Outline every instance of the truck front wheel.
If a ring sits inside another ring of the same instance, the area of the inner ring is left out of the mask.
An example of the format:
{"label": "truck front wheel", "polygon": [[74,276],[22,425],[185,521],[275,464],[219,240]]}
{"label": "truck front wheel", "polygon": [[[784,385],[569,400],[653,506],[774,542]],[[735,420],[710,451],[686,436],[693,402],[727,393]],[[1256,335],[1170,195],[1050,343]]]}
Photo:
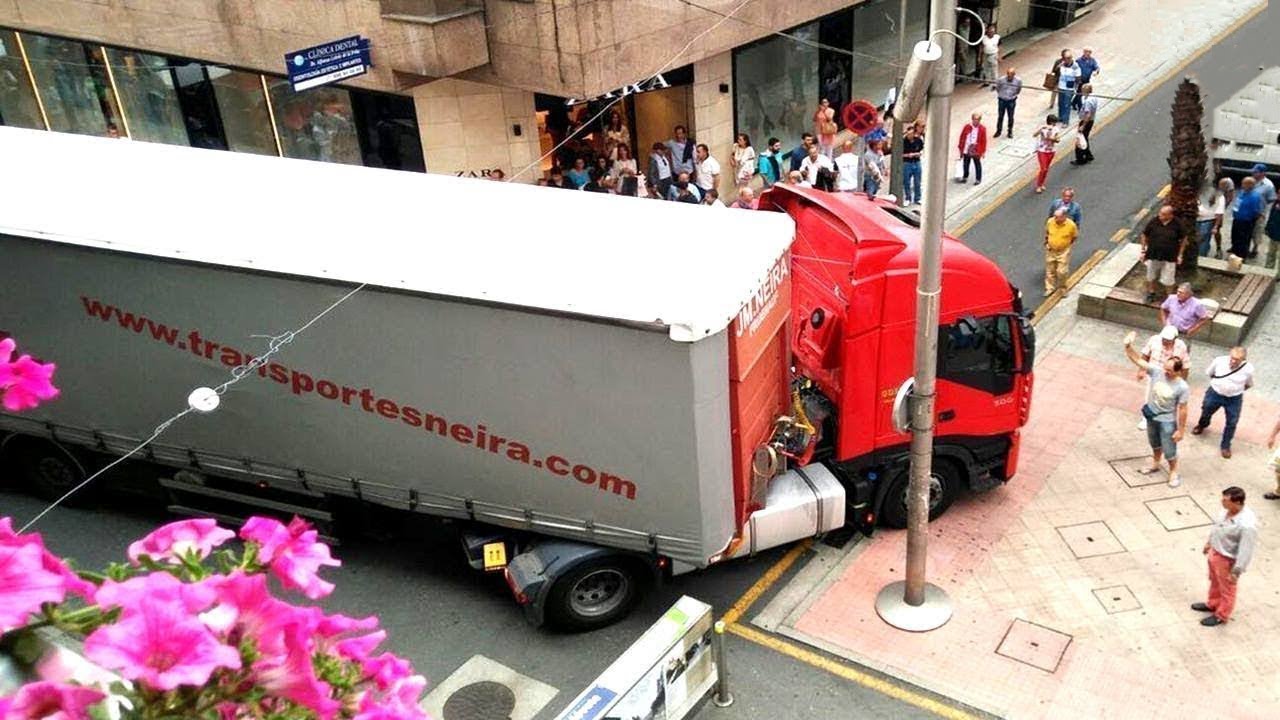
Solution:
{"label": "truck front wheel", "polygon": [[[933,465],[930,485],[929,512],[930,522],[940,516],[953,502],[961,485],[960,474],[951,462],[935,458]],[[903,465],[893,478],[885,494],[879,516],[885,526],[893,528],[906,528],[908,523],[907,508],[910,474],[908,465]]]}
{"label": "truck front wheel", "polygon": [[635,562],[621,556],[609,556],[589,560],[574,568],[556,580],[548,594],[546,602],[546,613],[549,624],[558,629],[570,631],[586,631],[608,626],[628,614],[638,597],[640,581]]}

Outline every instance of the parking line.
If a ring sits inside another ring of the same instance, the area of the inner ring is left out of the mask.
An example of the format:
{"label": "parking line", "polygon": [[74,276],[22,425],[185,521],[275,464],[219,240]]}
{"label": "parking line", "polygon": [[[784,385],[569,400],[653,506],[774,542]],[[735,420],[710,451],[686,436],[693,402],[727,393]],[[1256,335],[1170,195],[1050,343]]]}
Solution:
{"label": "parking line", "polygon": [[725,623],[731,625],[738,622],[742,615],[766,592],[777,582],[804,552],[808,550],[811,545],[811,540],[804,540],[794,546],[759,578],[726,612],[722,618]]}
{"label": "parking line", "polygon": [[[1201,57],[1219,41],[1233,33],[1267,9],[1268,4],[1261,4],[1235,21],[1220,34],[1169,70],[1155,82],[1150,84],[1132,96],[1131,101],[1123,104],[1097,122],[1093,132],[1099,132],[1142,100],[1152,92],[1186,69],[1191,64]],[[1032,177],[1029,173],[1026,179],[1015,184],[1000,194],[973,216],[950,233],[955,236],[961,236],[1016,193],[1022,190],[1031,183]],[[1066,148],[1058,152],[1052,164],[1056,165],[1061,159],[1074,152],[1074,148]]]}
{"label": "parking line", "polygon": [[1128,228],[1121,228],[1116,231],[1110,239],[1110,242],[1114,244],[1118,244],[1126,238],[1129,232]]}
{"label": "parking line", "polygon": [[749,626],[735,623],[728,626],[728,631],[748,641],[772,650],[808,665],[822,670],[892,698],[950,720],[977,720],[977,716],[880,677],[870,674]]}
{"label": "parking line", "polygon": [[1171,189],[1171,184],[1166,184],[1158,191],[1157,196],[1159,199],[1163,199],[1167,196]]}
{"label": "parking line", "polygon": [[1139,223],[1148,215],[1150,211],[1149,207],[1142,207],[1134,216],[1134,222],[1135,224]]}

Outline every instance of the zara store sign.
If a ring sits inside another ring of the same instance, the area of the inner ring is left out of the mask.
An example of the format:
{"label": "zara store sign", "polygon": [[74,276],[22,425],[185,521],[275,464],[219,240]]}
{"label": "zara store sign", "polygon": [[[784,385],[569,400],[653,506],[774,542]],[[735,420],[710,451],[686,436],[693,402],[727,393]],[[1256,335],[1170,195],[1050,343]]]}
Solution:
{"label": "zara store sign", "polygon": [[588,102],[618,98],[653,90],[671,88],[670,84],[660,73],[642,82],[626,85],[618,89],[588,99],[578,99],[570,98],[565,101],[566,106],[573,106]]}

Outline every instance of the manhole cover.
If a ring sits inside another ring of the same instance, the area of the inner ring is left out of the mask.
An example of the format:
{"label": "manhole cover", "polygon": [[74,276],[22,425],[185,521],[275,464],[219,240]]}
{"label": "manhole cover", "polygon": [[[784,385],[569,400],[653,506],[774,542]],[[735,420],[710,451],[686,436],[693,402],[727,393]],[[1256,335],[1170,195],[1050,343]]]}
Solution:
{"label": "manhole cover", "polygon": [[1095,589],[1092,592],[1108,614],[1114,614],[1139,609],[1141,605],[1130,589],[1124,584],[1110,587]]}
{"label": "manhole cover", "polygon": [[446,701],[442,710],[442,720],[508,720],[516,705],[516,698],[511,689],[500,683],[488,681],[481,681],[464,686],[453,693]]}
{"label": "manhole cover", "polygon": [[1020,158],[1025,158],[1031,156],[1033,151],[1029,137],[1025,142],[1014,142],[1003,145],[998,151],[1002,154]]}
{"label": "manhole cover", "polygon": [[1127,550],[1115,536],[1105,522],[1098,521],[1078,525],[1057,527],[1057,530],[1074,555],[1078,559],[1126,552]]}
{"label": "manhole cover", "polygon": [[1014,621],[996,650],[998,654],[1051,673],[1056,671],[1072,639],[1070,635],[1023,620],[1019,619]]}
{"label": "manhole cover", "polygon": [[1167,531],[1175,531],[1189,528],[1207,526],[1213,524],[1211,519],[1190,496],[1178,496],[1156,500],[1146,501],[1146,505]]}
{"label": "manhole cover", "polygon": [[1150,455],[1142,456],[1116,459],[1107,461],[1113,470],[1130,488],[1134,488],[1153,485],[1162,485],[1167,483],[1167,473],[1163,471],[1145,476],[1137,471],[1150,465]]}

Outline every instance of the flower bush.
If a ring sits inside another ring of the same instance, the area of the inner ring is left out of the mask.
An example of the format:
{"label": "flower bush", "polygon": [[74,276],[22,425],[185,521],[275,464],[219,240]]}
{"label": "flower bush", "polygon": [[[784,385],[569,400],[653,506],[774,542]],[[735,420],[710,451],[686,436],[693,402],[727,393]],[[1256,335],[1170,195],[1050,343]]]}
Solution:
{"label": "flower bush", "polygon": [[52,384],[52,376],[56,368],[54,364],[41,364],[26,354],[13,361],[10,360],[17,345],[12,338],[0,338],[0,403],[6,410],[15,411],[33,408],[43,401],[52,399],[60,393]]}
{"label": "flower bush", "polygon": [[321,567],[340,565],[306,522],[296,519],[287,525],[271,518],[254,517],[239,530],[244,548],[238,552],[223,546],[237,535],[209,520],[185,520],[167,524],[129,546],[127,563],[113,564],[102,573],[78,572],[47,551],[39,534],[16,534],[9,519],[0,517],[0,641],[49,626],[83,640],[83,656],[94,665],[115,674],[111,680],[79,685],[60,677],[41,677],[20,687],[15,694],[0,699],[0,720],[83,720],[109,717],[130,720],[303,720],[414,720],[427,718],[417,705],[426,683],[403,658],[377,650],[386,636],[375,617],[351,618],[276,596],[271,587],[277,584],[315,601],[330,594],[334,586],[318,577]]}

